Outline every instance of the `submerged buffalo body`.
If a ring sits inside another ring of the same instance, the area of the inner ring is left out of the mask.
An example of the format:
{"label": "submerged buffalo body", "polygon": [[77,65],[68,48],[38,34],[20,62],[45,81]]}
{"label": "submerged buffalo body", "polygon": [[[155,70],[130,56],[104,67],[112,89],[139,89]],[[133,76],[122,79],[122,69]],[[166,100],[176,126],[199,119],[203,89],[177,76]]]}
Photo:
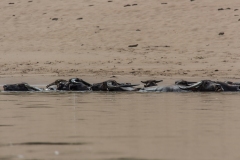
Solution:
{"label": "submerged buffalo body", "polygon": [[[228,81],[224,82],[218,81],[217,81],[206,80],[202,81],[209,84],[208,85],[216,84],[221,86],[222,90],[223,91],[227,92],[228,91],[240,91],[240,83],[236,83]],[[197,83],[198,82],[191,82],[183,80],[179,80],[181,81],[176,81],[175,84],[185,86],[190,86]],[[208,84],[203,84],[203,85],[207,85]]]}
{"label": "submerged buffalo body", "polygon": [[202,92],[215,92],[224,91],[223,87],[219,84],[213,81],[207,80],[202,80],[204,81],[189,83],[179,84],[179,83],[175,85],[169,86],[163,86],[147,87],[140,90],[140,91],[145,92],[185,92],[189,91]]}
{"label": "submerged buffalo body", "polygon": [[240,91],[240,84],[239,83],[235,83],[223,82],[217,81],[214,83],[218,83],[220,85],[222,85],[220,86],[224,89],[222,90],[226,92],[231,91],[233,92]]}
{"label": "submerged buffalo body", "polygon": [[77,78],[70,78],[72,79],[68,79],[70,80],[68,81],[61,79],[59,79],[48,85],[45,87],[51,90],[51,88],[49,87],[56,85],[56,90],[74,91],[89,91],[92,85],[88,83],[81,79]]}
{"label": "submerged buffalo body", "polygon": [[178,85],[174,85],[170,86],[156,86],[146,87],[139,90],[141,92],[187,92],[187,90],[184,90],[180,89]]}
{"label": "submerged buffalo body", "polygon": [[140,89],[134,88],[133,87],[133,86],[137,86],[138,85],[133,85],[130,83],[119,83],[114,80],[107,80],[109,81],[100,82],[102,83],[97,83],[93,84],[91,88],[93,92],[94,91],[136,91]]}
{"label": "submerged buffalo body", "polygon": [[27,83],[18,83],[16,84],[7,84],[3,86],[4,91],[42,91],[42,89],[35,87],[31,86]]}
{"label": "submerged buffalo body", "polygon": [[[81,79],[77,78],[72,78],[67,81],[68,80],[59,79],[50,84],[46,86],[47,90],[52,90],[75,91],[129,91],[152,92],[190,92],[188,91],[197,92],[208,92],[233,91],[240,91],[240,83],[226,82],[215,81],[207,80],[203,80],[199,82],[191,82],[183,80],[177,81],[176,81],[174,85],[166,86],[157,86],[157,83],[161,82],[163,80],[152,80],[142,81],[143,84],[144,82],[144,88],[135,88],[135,86],[139,86],[129,83],[118,83],[117,81],[113,80],[109,80],[99,83],[91,84]],[[43,89],[42,89],[28,85],[30,84],[24,83],[19,83],[15,84],[7,84],[3,86],[5,92],[6,91],[43,91]]]}

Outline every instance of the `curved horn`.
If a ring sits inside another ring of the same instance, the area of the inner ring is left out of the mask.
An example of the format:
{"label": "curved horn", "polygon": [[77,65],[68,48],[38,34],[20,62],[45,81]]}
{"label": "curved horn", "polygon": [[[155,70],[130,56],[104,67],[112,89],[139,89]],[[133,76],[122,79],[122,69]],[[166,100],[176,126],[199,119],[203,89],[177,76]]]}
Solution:
{"label": "curved horn", "polygon": [[132,87],[140,85],[138,84],[133,84],[135,85],[131,84],[125,84],[123,85],[114,86],[112,85],[108,85],[108,88],[113,88],[126,87]]}
{"label": "curved horn", "polygon": [[162,80],[158,80],[160,81],[155,81],[155,83],[158,83],[164,81]]}
{"label": "curved horn", "polygon": [[49,84],[45,87],[47,88],[51,86],[55,85],[55,82]]}
{"label": "curved horn", "polygon": [[24,85],[30,90],[37,91],[43,91],[39,88],[35,87],[28,85],[30,84],[25,83]]}
{"label": "curved horn", "polygon": [[93,85],[89,83],[83,80],[82,79],[82,83],[83,83],[88,86],[91,87]]}
{"label": "curved horn", "polygon": [[127,84],[123,85],[119,85],[118,87],[132,87],[140,85],[138,84]]}
{"label": "curved horn", "polygon": [[81,82],[81,79],[77,78],[73,78],[69,79],[69,82],[73,83],[77,83]]}
{"label": "curved horn", "polygon": [[177,80],[179,81],[175,81],[176,86],[177,85],[181,85],[190,86],[193,84],[198,83],[196,82],[191,82],[183,80]]}
{"label": "curved horn", "polygon": [[141,81],[141,82],[146,84],[147,83],[152,83],[150,82],[158,83],[164,81],[162,80],[149,80],[145,81]]}
{"label": "curved horn", "polygon": [[179,85],[178,87],[183,90],[189,90],[198,88],[202,83],[202,81],[195,83],[189,86],[183,86]]}

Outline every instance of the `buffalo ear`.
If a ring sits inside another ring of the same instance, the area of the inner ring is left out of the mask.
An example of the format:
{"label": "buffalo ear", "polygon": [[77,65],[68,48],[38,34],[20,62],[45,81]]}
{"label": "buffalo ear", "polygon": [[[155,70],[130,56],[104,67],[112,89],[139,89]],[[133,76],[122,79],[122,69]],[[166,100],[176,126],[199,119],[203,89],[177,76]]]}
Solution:
{"label": "buffalo ear", "polygon": [[148,83],[148,81],[140,81],[143,83]]}

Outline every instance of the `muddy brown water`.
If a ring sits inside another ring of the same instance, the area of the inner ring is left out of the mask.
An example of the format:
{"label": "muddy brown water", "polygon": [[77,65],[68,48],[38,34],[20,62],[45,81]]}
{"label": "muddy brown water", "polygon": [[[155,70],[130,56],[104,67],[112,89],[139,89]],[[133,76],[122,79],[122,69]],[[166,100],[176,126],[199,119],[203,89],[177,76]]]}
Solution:
{"label": "muddy brown water", "polygon": [[36,160],[150,160],[223,160],[240,159],[240,110],[239,101],[240,93],[125,93],[24,93],[9,93],[1,92],[0,97],[0,160],[13,160],[17,159]]}

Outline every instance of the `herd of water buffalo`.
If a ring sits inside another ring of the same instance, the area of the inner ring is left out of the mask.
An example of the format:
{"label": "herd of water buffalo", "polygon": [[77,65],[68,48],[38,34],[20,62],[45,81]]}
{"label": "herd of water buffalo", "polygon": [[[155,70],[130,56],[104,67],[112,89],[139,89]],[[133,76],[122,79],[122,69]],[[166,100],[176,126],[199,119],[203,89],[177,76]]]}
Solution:
{"label": "herd of water buffalo", "polygon": [[99,83],[91,84],[81,79],[77,78],[72,78],[68,80],[59,79],[47,85],[45,89],[38,88],[30,85],[26,83],[8,84],[3,86],[4,91],[49,91],[53,90],[58,91],[129,91],[152,92],[190,92],[188,91],[197,92],[209,92],[232,91],[240,91],[240,83],[228,82],[230,81],[224,82],[207,80],[203,80],[198,82],[191,82],[183,80],[176,81],[175,84],[167,86],[158,86],[157,82],[158,83],[163,80],[154,80],[140,81],[145,84],[143,88],[138,87],[137,88],[138,84],[124,83],[119,83],[114,80],[109,80]]}

